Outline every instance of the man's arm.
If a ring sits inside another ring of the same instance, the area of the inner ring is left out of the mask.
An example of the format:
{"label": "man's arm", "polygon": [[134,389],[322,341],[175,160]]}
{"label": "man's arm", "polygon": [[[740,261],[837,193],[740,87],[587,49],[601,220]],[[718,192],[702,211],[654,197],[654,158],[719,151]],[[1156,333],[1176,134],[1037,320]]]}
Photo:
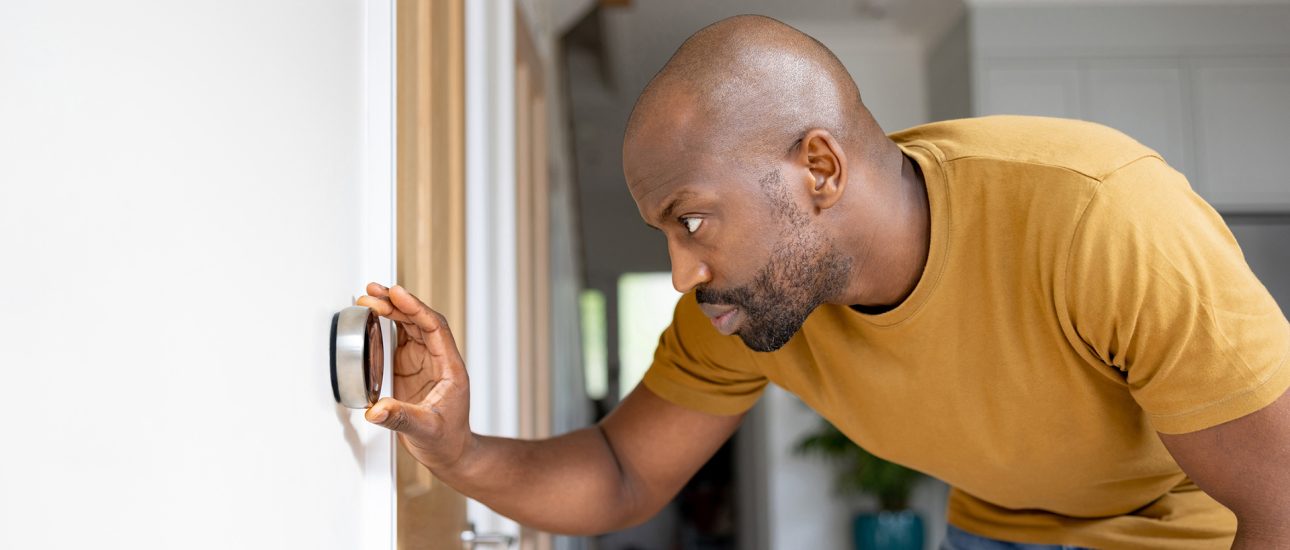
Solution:
{"label": "man's arm", "polygon": [[388,289],[373,282],[358,303],[399,324],[399,341],[395,358],[394,397],[383,398],[366,412],[366,419],[397,432],[405,448],[441,480],[466,495],[519,522],[548,531],[572,534],[602,533],[642,522],[662,508],[734,432],[743,415],[719,416],[688,410],[662,399],[641,385],[598,425],[550,439],[534,441],[478,436],[469,429],[469,376],[445,319],[399,286]]}
{"label": "man's arm", "polygon": [[523,524],[547,531],[570,534],[596,534],[640,524],[659,511],[734,432],[743,416],[716,416],[689,410],[666,401],[641,384],[600,424],[547,440],[530,441],[477,436],[478,444],[453,468],[435,471],[435,475],[462,493]]}
{"label": "man's arm", "polygon": [[1269,406],[1241,418],[1193,433],[1160,436],[1165,445],[1186,474],[1204,491],[1234,512],[1238,519],[1238,530],[1233,548],[1290,549],[1290,393],[1286,393]]}

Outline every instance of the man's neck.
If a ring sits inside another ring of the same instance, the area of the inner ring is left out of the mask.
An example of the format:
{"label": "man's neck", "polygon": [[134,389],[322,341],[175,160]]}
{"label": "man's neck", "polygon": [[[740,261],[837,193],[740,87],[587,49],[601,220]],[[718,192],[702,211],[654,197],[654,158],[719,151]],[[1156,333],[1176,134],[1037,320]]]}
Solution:
{"label": "man's neck", "polygon": [[897,157],[893,167],[886,172],[892,176],[891,182],[876,199],[881,203],[882,221],[871,220],[867,223],[878,223],[870,232],[871,236],[863,246],[862,255],[854,264],[857,281],[842,300],[844,304],[862,306],[860,310],[867,312],[878,312],[893,308],[901,303],[911,294],[921,278],[928,256],[930,245],[930,209],[924,177],[917,164],[907,157],[893,144],[892,149]]}
{"label": "man's neck", "polygon": [[904,301],[913,291],[920,280],[927,262],[930,246],[930,208],[925,179],[917,163],[902,153],[901,187],[902,203],[902,225],[903,245],[896,249],[900,251],[897,257],[897,271],[891,274],[892,288],[898,289],[891,294],[892,299],[888,303],[895,305]]}

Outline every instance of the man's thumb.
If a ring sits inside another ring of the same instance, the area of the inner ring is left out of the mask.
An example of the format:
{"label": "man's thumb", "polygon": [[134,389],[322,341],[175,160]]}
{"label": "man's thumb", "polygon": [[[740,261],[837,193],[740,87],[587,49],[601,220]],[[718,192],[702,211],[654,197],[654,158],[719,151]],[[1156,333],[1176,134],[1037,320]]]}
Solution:
{"label": "man's thumb", "polygon": [[364,416],[368,421],[394,431],[411,434],[419,429],[415,407],[392,398],[387,397],[382,399],[366,411]]}

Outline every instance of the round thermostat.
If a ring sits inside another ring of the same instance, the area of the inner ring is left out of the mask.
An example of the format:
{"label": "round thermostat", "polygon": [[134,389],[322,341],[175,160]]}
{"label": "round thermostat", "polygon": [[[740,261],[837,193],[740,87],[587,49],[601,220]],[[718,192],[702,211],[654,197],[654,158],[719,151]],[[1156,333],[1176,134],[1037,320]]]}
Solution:
{"label": "round thermostat", "polygon": [[384,351],[379,317],[366,306],[350,306],[334,314],[331,324],[330,354],[332,390],[336,402],[348,408],[361,409],[369,407],[379,399],[383,375]]}

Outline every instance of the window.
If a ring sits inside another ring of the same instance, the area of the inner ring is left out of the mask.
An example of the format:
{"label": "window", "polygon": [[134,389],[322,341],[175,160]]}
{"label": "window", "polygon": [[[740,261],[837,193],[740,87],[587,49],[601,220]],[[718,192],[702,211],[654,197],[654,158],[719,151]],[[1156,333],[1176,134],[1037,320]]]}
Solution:
{"label": "window", "polygon": [[665,272],[649,273],[629,273],[621,276],[618,283],[618,294],[619,388],[620,398],[626,396],[639,382],[651,363],[660,335],[671,323],[675,306],[681,295],[673,287],[670,273]]}
{"label": "window", "polygon": [[579,299],[579,304],[582,332],[582,348],[585,386],[588,397],[594,400],[604,399],[608,392],[608,360],[606,324],[607,318],[605,298],[601,291],[593,289],[582,290]]}

